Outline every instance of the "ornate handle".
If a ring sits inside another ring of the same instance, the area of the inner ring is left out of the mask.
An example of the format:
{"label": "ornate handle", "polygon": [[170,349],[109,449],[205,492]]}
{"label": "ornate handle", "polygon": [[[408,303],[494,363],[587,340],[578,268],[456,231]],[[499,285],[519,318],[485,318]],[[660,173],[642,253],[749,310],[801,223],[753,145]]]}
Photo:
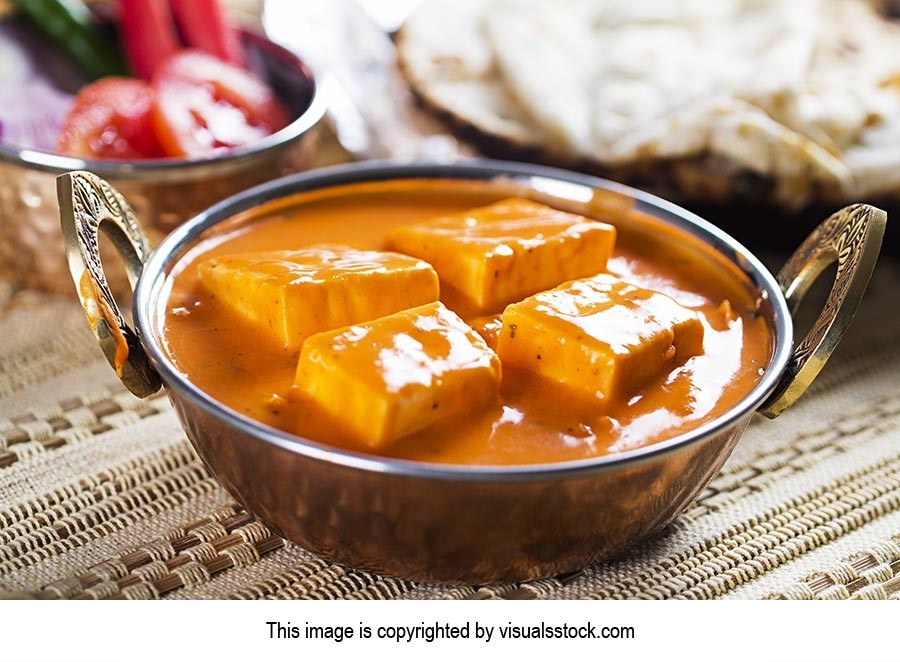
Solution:
{"label": "ornate handle", "polygon": [[795,402],[806,390],[821,370],[843,336],[857,310],[876,263],[885,229],[887,216],[884,211],[865,204],[856,204],[844,208],[819,225],[797,250],[777,275],[777,279],[792,312],[796,312],[808,289],[826,267],[836,261],[837,271],[834,282],[823,309],[806,337],[795,347],[790,361],[777,387],[759,411],[771,419],[776,417]]}
{"label": "ornate handle", "polygon": [[105,181],[90,172],[76,171],[59,176],[57,185],[62,227],[70,270],[87,319],[103,353],[125,386],[138,397],[147,397],[161,388],[160,378],[151,366],[135,331],[128,326],[110,290],[101,262],[99,250],[99,231],[103,229],[125,261],[129,282],[133,288],[151,251],[148,240],[139,226],[129,205],[117,191]]}

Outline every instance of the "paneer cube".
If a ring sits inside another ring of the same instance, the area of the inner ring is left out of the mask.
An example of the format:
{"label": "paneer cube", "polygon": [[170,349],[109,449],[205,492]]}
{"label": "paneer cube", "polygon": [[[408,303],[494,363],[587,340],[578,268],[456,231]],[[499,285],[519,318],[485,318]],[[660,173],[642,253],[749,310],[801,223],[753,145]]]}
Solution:
{"label": "paneer cube", "polygon": [[384,447],[393,440],[433,425],[441,420],[465,415],[494,402],[498,395],[501,371],[499,358],[477,334],[454,313],[438,302],[404,311],[369,322],[311,336],[304,342],[294,383],[345,427],[362,443],[372,448]]}
{"label": "paneer cube", "polygon": [[662,293],[636,286],[605,274],[586,279],[573,281],[552,290],[540,293],[506,308],[502,316],[503,326],[497,350],[504,364],[514,365],[567,385],[605,402],[616,402],[631,395],[647,381],[691,357],[703,352],[704,327],[698,315]]}
{"label": "paneer cube", "polygon": [[436,301],[439,294],[438,278],[431,266],[418,259],[395,253],[359,249],[341,245],[317,245],[306,249],[236,254],[209,258],[198,265],[199,276],[204,286],[216,295],[221,302],[251,322],[269,330],[275,339],[291,350],[297,350],[308,335],[374,319],[405,309]]}
{"label": "paneer cube", "polygon": [[577,215],[563,212],[529,200],[512,198],[491,205],[397,229],[389,234],[389,244],[393,249],[425,260],[434,266],[442,282],[449,285],[468,299],[478,313],[501,312],[504,306],[572,279],[596,274],[603,271],[614,247],[616,232],[613,226]]}

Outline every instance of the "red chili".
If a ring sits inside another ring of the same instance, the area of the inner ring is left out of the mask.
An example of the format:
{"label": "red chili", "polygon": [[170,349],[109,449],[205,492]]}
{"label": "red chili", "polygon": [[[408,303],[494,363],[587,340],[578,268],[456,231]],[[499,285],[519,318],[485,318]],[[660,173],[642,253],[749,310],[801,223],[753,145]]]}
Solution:
{"label": "red chili", "polygon": [[121,35],[124,48],[136,76],[150,81],[158,65],[181,48],[174,22],[167,0],[119,0],[120,7]]}
{"label": "red chili", "polygon": [[201,50],[237,66],[244,66],[246,59],[238,31],[228,21],[225,12],[219,0],[169,0],[179,31],[187,46]]}

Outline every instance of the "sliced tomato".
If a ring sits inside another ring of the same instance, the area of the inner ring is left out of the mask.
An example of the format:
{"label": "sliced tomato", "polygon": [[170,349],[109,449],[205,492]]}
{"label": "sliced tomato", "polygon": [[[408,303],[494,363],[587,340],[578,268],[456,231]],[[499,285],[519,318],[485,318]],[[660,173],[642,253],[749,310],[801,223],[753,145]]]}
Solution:
{"label": "sliced tomato", "polygon": [[58,143],[59,153],[82,158],[115,159],[138,159],[163,157],[164,153],[155,133],[153,121],[153,110],[156,94],[151,85],[143,81],[128,78],[106,77],[86,86],[80,90],[65,119]]}
{"label": "sliced tomato", "polygon": [[251,73],[200,51],[188,50],[171,57],[159,65],[153,78],[153,84],[157,92],[153,115],[155,129],[166,153],[173,157],[194,157],[252,143],[284,127],[288,122],[288,115],[269,86]]}

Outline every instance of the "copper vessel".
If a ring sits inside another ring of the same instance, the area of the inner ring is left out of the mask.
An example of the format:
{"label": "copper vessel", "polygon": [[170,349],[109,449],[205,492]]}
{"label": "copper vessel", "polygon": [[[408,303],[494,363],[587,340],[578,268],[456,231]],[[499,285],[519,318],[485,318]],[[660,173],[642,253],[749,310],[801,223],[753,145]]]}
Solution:
{"label": "copper vessel", "polygon": [[[496,161],[475,161],[450,165],[372,163],[321,170],[278,180],[237,195],[199,214],[167,237],[153,254],[126,202],[109,185],[88,173],[70,173],[59,178],[60,205],[72,272],[92,328],[105,354],[131,392],[145,397],[164,385],[190,440],[210,471],[240,502],[279,533],[307,549],[335,561],[371,571],[420,580],[476,583],[527,580],[572,571],[597,560],[614,557],[663,530],[698,494],[721,467],[757,410],[773,418],[802,394],[824,364],[856,310],[875,264],[886,222],[885,212],[866,205],[850,205],[823,222],[798,249],[775,279],[750,252],[719,229],[683,209],[648,194],[592,177],[556,169]],[[694,430],[647,447],[585,460],[524,466],[459,466],[389,459],[337,449],[263,425],[219,403],[190,383],[162,350],[158,319],[167,273],[203,233],[240,213],[240,223],[254,223],[253,210],[298,193],[338,185],[407,178],[476,180],[488,186],[516,186],[519,193],[589,199],[602,193],[628,199],[637,209],[684,230],[716,250],[744,274],[756,288],[773,337],[771,358],[757,386],[727,413]],[[133,307],[135,327],[126,324],[108,288],[97,250],[98,229],[104,228],[124,255],[135,292]],[[837,263],[837,273],[827,301],[809,334],[795,345],[791,315],[813,280],[831,263]]]}

